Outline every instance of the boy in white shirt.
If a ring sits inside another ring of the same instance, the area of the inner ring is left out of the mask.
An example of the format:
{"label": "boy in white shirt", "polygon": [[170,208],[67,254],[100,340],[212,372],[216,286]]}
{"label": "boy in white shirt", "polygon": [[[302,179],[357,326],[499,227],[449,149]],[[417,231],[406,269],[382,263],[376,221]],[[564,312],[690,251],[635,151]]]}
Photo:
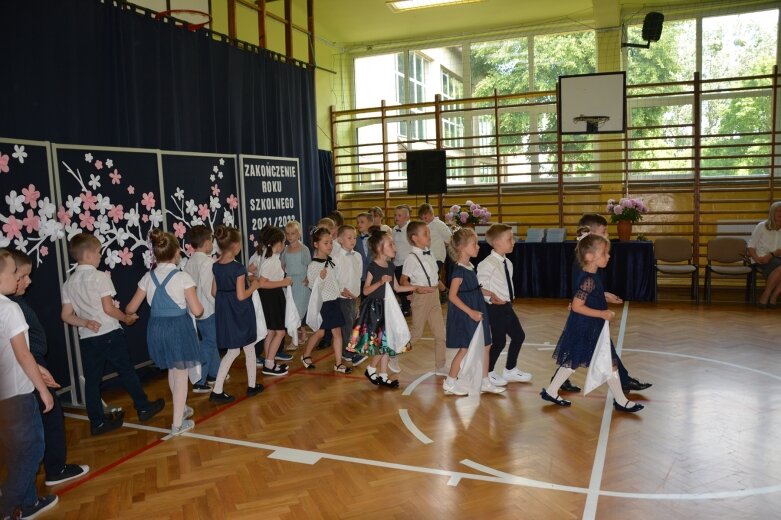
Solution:
{"label": "boy in white shirt", "polygon": [[419,208],[418,213],[419,219],[426,223],[430,231],[431,239],[430,249],[440,270],[443,266],[446,259],[446,244],[449,243],[452,233],[451,229],[434,214],[432,205],[428,203],[424,203]]}
{"label": "boy in white shirt", "polygon": [[430,248],[432,240],[429,228],[424,221],[414,220],[407,225],[407,237],[412,246],[411,250],[404,263],[400,285],[409,285],[420,286],[412,293],[412,326],[410,330],[412,344],[416,343],[422,337],[424,326],[428,324],[434,338],[435,374],[443,377],[448,375],[445,353],[446,341],[446,333],[441,306],[438,295],[438,290],[444,290],[444,285],[439,279],[437,263]]}
{"label": "boy in white shirt", "polygon": [[57,495],[38,497],[36,487],[36,477],[44,452],[44,434],[38,403],[33,392],[37,389],[44,406],[43,412],[47,413],[53,408],[54,402],[28,346],[27,325],[20,307],[5,296],[16,292],[18,280],[15,263],[8,250],[0,249],[0,449],[0,466],[8,468],[4,481],[0,483],[0,518],[18,518],[19,508],[23,517],[30,517],[53,507],[57,502]]}
{"label": "boy in white shirt", "polygon": [[[393,261],[395,268],[395,274],[397,281],[401,279],[404,262],[409,254],[412,247],[407,238],[407,226],[410,220],[411,210],[408,205],[398,205],[395,209],[394,217],[396,225],[393,230],[393,237],[396,248],[396,255]],[[405,317],[410,315],[410,302],[405,293],[400,298],[401,309]],[[390,369],[394,370],[393,365]],[[395,356],[392,360],[396,360]]]}
{"label": "boy in white shirt", "polygon": [[183,269],[195,281],[197,297],[203,306],[203,314],[195,320],[200,339],[201,365],[201,378],[193,387],[193,393],[211,393],[210,381],[213,385],[221,362],[216,339],[216,327],[214,311],[214,298],[211,293],[213,277],[212,267],[215,261],[210,257],[213,248],[212,231],[204,225],[196,225],[189,229],[187,235],[187,242],[193,247],[194,252],[190,257]]}
{"label": "boy in white shirt", "polygon": [[346,347],[350,340],[353,326],[358,312],[357,299],[361,292],[361,277],[363,269],[363,261],[361,255],[354,250],[356,243],[356,231],[353,226],[343,225],[338,228],[337,239],[341,247],[335,255],[334,260],[338,266],[340,295],[338,299],[345,323],[342,327],[343,358],[350,359],[355,367],[367,359],[367,356],[347,351]]}
{"label": "boy in white shirt", "polygon": [[[493,341],[489,354],[489,381],[495,386],[506,386],[508,382],[529,382],[532,378],[532,374],[521,371],[516,365],[525,336],[520,320],[513,310],[512,303],[515,296],[512,280],[513,265],[506,255],[512,252],[515,244],[512,228],[505,224],[492,224],[486,232],[486,240],[493,249],[492,253],[478,264],[477,275],[488,309],[488,317]],[[507,335],[510,335],[510,344],[505,369],[500,372],[495,371],[495,365],[505,345]]]}
{"label": "boy in white shirt", "polygon": [[131,396],[140,421],[147,422],[164,408],[164,399],[150,402],[142,387],[129,356],[126,335],[119,322],[131,325],[139,318],[136,314],[129,315],[114,306],[113,301],[116,291],[108,274],[97,270],[101,257],[101,244],[94,235],[82,233],[73,237],[69,245],[69,252],[78,265],[63,286],[61,319],[66,323],[78,328],[81,356],[85,380],[85,398],[87,411],[91,425],[91,435],[99,435],[122,427],[124,414],[116,416],[104,416],[100,392],[100,386],[106,361],[110,362],[117,372],[125,388]]}

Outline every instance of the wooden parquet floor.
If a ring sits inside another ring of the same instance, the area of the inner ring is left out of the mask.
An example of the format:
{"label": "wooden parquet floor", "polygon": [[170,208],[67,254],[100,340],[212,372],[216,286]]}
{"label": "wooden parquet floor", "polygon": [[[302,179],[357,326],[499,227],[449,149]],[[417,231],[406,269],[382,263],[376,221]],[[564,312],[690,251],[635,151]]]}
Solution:
{"label": "wooden parquet floor", "polygon": [[[164,437],[171,420],[170,398],[164,376],[145,385],[150,397],[166,397],[166,410],[142,429],[128,427],[104,436],[90,437],[86,420],[66,418],[70,462],[89,464],[93,470],[87,478],[52,489],[60,495],[60,503],[46,518],[79,519],[139,518],[206,519],[437,519],[444,518],[555,519],[584,518],[617,519],[775,518],[781,506],[781,343],[781,311],[762,311],[742,305],[724,304],[697,307],[687,303],[629,304],[626,317],[619,306],[611,329],[626,365],[635,377],[655,383],[651,389],[632,396],[647,406],[639,415],[619,414],[606,407],[605,387],[587,396],[572,395],[573,407],[561,408],[545,404],[537,394],[556,368],[550,356],[567,316],[566,301],[518,300],[515,307],[528,334],[519,365],[536,376],[531,384],[511,384],[505,395],[484,395],[479,401],[442,395],[441,378],[420,378],[433,368],[432,341],[424,340],[402,358],[401,389],[374,388],[362,375],[363,366],[352,375],[334,375],[328,350],[314,352],[322,359],[314,371],[303,370],[295,360],[288,378],[262,378],[268,389],[262,394],[222,408],[208,403],[208,394],[190,394],[188,404],[196,409],[194,432],[171,440]],[[242,396],[246,383],[242,358],[234,364],[226,391]],[[103,398],[128,410],[128,423],[138,423],[126,393],[110,391]],[[424,443],[406,427],[399,410],[406,410],[412,423],[432,442]],[[572,379],[581,384],[586,374],[578,371]],[[410,396],[403,392],[418,381]]]}

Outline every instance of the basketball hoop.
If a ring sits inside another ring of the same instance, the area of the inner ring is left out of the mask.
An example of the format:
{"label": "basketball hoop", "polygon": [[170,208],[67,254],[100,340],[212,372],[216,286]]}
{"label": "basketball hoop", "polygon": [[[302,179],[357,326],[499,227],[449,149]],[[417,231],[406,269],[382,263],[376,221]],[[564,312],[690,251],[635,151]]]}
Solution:
{"label": "basketball hoop", "polygon": [[184,26],[190,31],[194,32],[210,24],[213,19],[209,13],[197,10],[183,9],[173,9],[158,12],[155,17],[158,20],[169,18],[173,20],[174,24]]}
{"label": "basketball hoop", "polygon": [[599,128],[606,122],[611,118],[609,116],[599,115],[585,115],[581,114],[581,115],[573,118],[573,122],[577,123],[584,122],[586,123],[586,133],[597,133]]}

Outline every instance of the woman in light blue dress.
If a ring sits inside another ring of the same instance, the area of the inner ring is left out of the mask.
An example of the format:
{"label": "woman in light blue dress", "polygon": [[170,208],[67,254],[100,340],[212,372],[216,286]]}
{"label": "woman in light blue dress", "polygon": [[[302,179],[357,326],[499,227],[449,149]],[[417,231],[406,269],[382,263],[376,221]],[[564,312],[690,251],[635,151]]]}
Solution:
{"label": "woman in light blue dress", "polygon": [[288,244],[280,256],[280,260],[287,276],[292,278],[293,282],[291,287],[293,296],[302,324],[298,331],[300,345],[305,341],[303,324],[311,292],[310,288],[306,285],[307,268],[311,260],[311,254],[308,248],[302,244],[301,239],[302,234],[300,222],[293,220],[287,223],[285,227],[285,233]]}

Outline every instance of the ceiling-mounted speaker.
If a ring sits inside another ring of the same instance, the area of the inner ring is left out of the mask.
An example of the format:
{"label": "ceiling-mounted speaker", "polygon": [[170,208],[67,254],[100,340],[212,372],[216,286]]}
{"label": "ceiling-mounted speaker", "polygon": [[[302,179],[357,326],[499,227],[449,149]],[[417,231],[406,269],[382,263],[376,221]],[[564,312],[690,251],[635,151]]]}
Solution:
{"label": "ceiling-mounted speaker", "polygon": [[644,19],[642,30],[642,39],[647,42],[656,42],[660,39],[663,27],[664,15],[658,12],[648,12]]}

